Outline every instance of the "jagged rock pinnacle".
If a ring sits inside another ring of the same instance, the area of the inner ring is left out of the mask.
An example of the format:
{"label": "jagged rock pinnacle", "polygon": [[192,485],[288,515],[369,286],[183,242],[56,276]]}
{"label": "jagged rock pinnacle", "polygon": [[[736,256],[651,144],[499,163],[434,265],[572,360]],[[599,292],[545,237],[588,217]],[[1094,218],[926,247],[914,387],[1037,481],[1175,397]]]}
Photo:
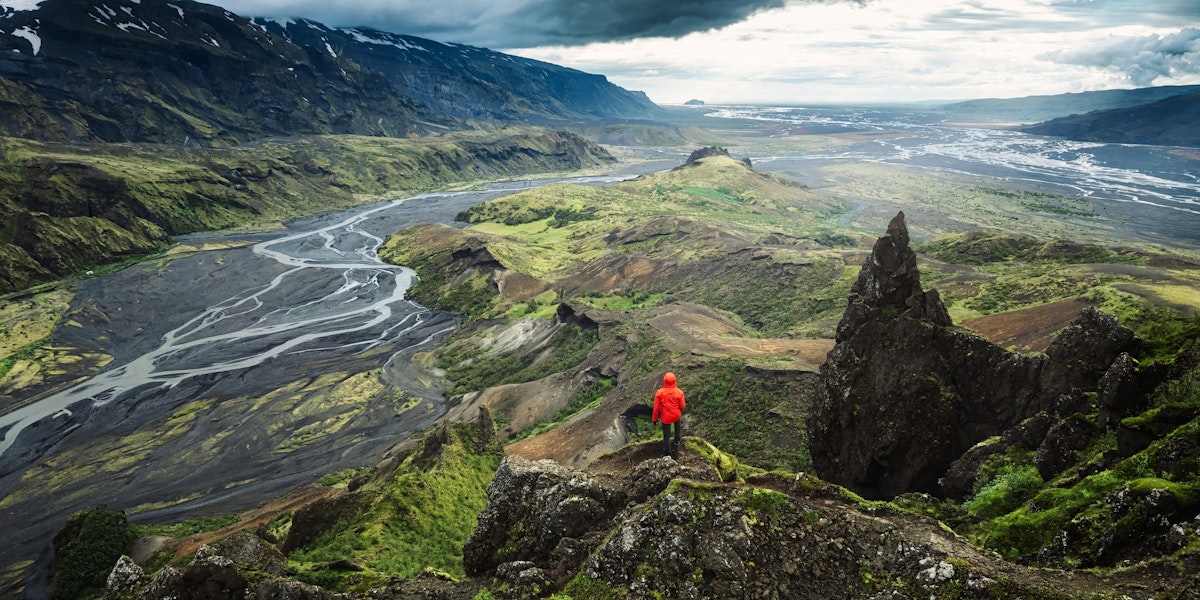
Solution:
{"label": "jagged rock pinnacle", "polygon": [[949,314],[935,291],[922,292],[915,254],[910,248],[903,212],[891,221],[886,234],[878,239],[851,292],[845,315],[839,325],[836,344],[821,367],[821,387],[809,418],[809,438],[814,467],[821,477],[842,484],[869,498],[889,498],[908,491],[939,492],[939,481],[953,463],[979,442],[1000,434],[1052,406],[1065,392],[1092,392],[1119,354],[1133,346],[1133,334],[1118,325],[1115,319],[1090,308],[1058,335],[1046,354],[1027,355],[1005,350],[977,335],[953,327]]}
{"label": "jagged rock pinnacle", "polygon": [[927,320],[939,325],[949,325],[953,322],[935,290],[924,292],[921,288],[919,272],[916,265],[916,254],[909,246],[909,237],[904,214],[901,210],[889,223],[886,234],[877,240],[872,251],[851,291],[847,309],[837,329],[837,341],[843,341],[866,321],[878,319],[885,314],[903,315]]}

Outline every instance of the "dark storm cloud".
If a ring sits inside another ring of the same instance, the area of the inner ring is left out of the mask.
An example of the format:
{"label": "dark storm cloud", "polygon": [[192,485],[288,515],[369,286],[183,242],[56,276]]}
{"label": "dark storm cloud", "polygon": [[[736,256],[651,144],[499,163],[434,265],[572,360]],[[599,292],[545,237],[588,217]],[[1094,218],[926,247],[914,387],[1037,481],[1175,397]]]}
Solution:
{"label": "dark storm cloud", "polygon": [[547,44],[576,44],[633,39],[644,37],[681,37],[690,33],[717,29],[743,20],[760,11],[784,7],[786,0],[757,0],[740,2],[727,0],[678,0],[674,1],[612,0],[593,2],[570,0],[550,0],[533,5],[528,15],[528,23]]}
{"label": "dark storm cloud", "polygon": [[1192,75],[1200,75],[1200,29],[1186,28],[1176,33],[1163,36],[1155,35],[1140,37],[1114,37],[1080,48],[1053,51],[1043,54],[1041,58],[1060,63],[1092,67],[1121,73],[1137,86],[1151,86],[1161,79],[1167,80]]}
{"label": "dark storm cloud", "polygon": [[327,0],[209,0],[243,16],[304,17],[335,26],[364,26],[447,41],[497,48],[527,48],[549,45],[581,45],[594,42],[620,41],[650,37],[678,38],[693,33],[718,29],[744,20],[757,13],[791,4],[842,3],[865,4],[868,0],[517,0],[505,2],[490,0],[446,0],[434,3],[423,0],[363,0],[332,3]]}

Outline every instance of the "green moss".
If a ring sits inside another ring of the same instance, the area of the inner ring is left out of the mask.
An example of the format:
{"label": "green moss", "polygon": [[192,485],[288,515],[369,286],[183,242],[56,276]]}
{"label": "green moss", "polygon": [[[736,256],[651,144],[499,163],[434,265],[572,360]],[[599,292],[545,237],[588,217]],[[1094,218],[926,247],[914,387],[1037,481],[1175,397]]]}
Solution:
{"label": "green moss", "polygon": [[49,599],[54,600],[76,599],[94,594],[96,589],[102,589],[113,566],[126,549],[131,539],[125,514],[119,511],[109,511],[102,507],[91,510],[78,512],[70,517],[63,531],[54,538],[55,556],[50,572]]}
{"label": "green moss", "polygon": [[372,469],[366,466],[361,466],[341,470],[325,474],[316,481],[317,485],[329,487],[344,487],[348,484],[350,480],[362,475],[369,474]]}
{"label": "green moss", "polygon": [[166,536],[178,539],[196,534],[216,531],[237,523],[240,518],[236,515],[222,515],[213,517],[197,517],[170,524],[136,524],[130,525],[130,532],[133,537],[160,536]]}
{"label": "green moss", "polygon": [[742,506],[748,511],[760,516],[777,516],[784,507],[791,509],[793,505],[784,494],[773,490],[760,488],[746,488],[734,499],[733,503]]}
{"label": "green moss", "polygon": [[1111,470],[1085,478],[1070,488],[1044,488],[1023,506],[990,522],[983,528],[982,541],[985,547],[996,551],[1009,558],[1032,554],[1050,545],[1054,536],[1067,527],[1073,520],[1098,516],[1109,511],[1104,499],[1109,494],[1121,488],[1125,482]]}
{"label": "green moss", "polygon": [[[598,330],[572,324],[561,327],[551,338],[545,348],[539,348],[538,353],[543,354],[549,349],[549,357],[534,361],[528,356],[518,352],[477,356],[466,362],[447,366],[447,378],[455,383],[451,391],[457,394],[499,385],[531,381],[564,371],[581,363],[599,340]],[[449,356],[455,357],[471,352],[459,346]]]}
{"label": "green moss", "polygon": [[617,600],[627,597],[628,593],[626,589],[613,586],[599,580],[588,577],[581,572],[565,585],[560,593],[551,596],[552,599],[567,600]]}
{"label": "green moss", "polygon": [[697,452],[711,464],[717,473],[720,480],[724,482],[741,482],[742,478],[739,472],[741,465],[737,457],[722,451],[703,439],[689,435],[685,440],[686,446]]}
{"label": "green moss", "polygon": [[756,375],[747,374],[745,361],[735,358],[725,358],[691,369],[677,371],[679,383],[687,397],[687,433],[698,435],[712,441],[714,445],[741,458],[745,462],[765,469],[781,469],[795,472],[811,470],[811,458],[808,451],[807,436],[803,423],[805,417],[798,407],[794,417],[761,418],[800,393],[789,384],[767,381]]}
{"label": "green moss", "polygon": [[1010,465],[1001,468],[989,478],[977,481],[977,490],[968,503],[968,513],[972,516],[987,518],[993,518],[1011,512],[1039,491],[1043,483],[1041,476],[1032,464]]}
{"label": "green moss", "polygon": [[456,577],[464,577],[461,548],[476,526],[476,517],[486,504],[486,490],[501,459],[497,454],[475,452],[470,426],[460,424],[451,428],[451,442],[443,447],[439,459],[429,470],[420,470],[408,462],[384,481],[371,484],[380,497],[369,508],[344,520],[309,544],[289,555],[289,564],[298,571],[312,573],[327,580],[321,584],[335,589],[345,589],[341,575],[320,574],[319,566],[334,560],[349,559],[384,577],[414,577],[428,566]]}

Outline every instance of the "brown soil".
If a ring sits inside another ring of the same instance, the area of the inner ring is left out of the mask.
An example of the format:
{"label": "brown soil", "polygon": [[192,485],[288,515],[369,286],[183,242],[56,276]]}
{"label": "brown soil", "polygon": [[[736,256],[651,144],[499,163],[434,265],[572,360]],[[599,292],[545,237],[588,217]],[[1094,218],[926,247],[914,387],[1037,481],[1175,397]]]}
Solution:
{"label": "brown soil", "polygon": [[1029,308],[1011,311],[965,320],[960,325],[982,334],[999,346],[1022,351],[1044,352],[1049,345],[1054,334],[1074,320],[1089,304],[1080,300],[1070,299]]}
{"label": "brown soil", "polygon": [[241,514],[238,522],[216,531],[190,536],[164,545],[173,552],[172,563],[195,553],[202,545],[217,541],[240,531],[247,530],[252,531],[274,519],[285,512],[296,510],[320,499],[345,492],[345,488],[339,488],[310,485],[298,489],[287,496]]}
{"label": "brown soil", "polygon": [[744,331],[726,317],[713,309],[700,305],[683,303],[674,305],[667,310],[649,319],[648,323],[664,340],[670,348],[680,351],[690,351],[694,354],[712,356],[736,356],[744,358],[757,358],[771,356],[791,358],[794,362],[789,368],[802,371],[817,372],[835,343],[831,339],[757,338],[746,337]]}

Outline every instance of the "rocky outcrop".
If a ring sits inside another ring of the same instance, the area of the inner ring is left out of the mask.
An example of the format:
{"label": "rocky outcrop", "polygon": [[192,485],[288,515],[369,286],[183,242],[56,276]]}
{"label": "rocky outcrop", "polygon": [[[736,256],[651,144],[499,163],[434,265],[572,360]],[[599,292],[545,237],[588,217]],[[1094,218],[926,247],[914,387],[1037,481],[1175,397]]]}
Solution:
{"label": "rocky outcrop", "polygon": [[105,600],[155,600],[163,598],[176,598],[180,600],[217,600],[285,598],[300,600],[334,600],[346,596],[285,578],[286,562],[282,553],[273,545],[247,532],[240,532],[213,544],[201,546],[192,562],[182,570],[167,566],[150,578],[129,557],[121,557],[109,576],[104,596]]}
{"label": "rocky outcrop", "polygon": [[1093,424],[1079,415],[1073,415],[1060,421],[1050,429],[1036,451],[1034,463],[1043,479],[1048,481],[1079,460],[1073,453],[1087,448],[1095,428]]}
{"label": "rocky outcrop", "polygon": [[[698,149],[692,152],[688,157],[683,164],[672,170],[680,170],[689,167],[703,159],[715,156],[722,156],[732,158],[727,149],[723,147],[715,146],[711,146]],[[739,160],[748,168],[752,168],[752,162],[747,156]]]}
{"label": "rocky outcrop", "polygon": [[[889,498],[908,491],[936,492],[947,469],[977,443],[1000,434],[1041,411],[1053,411],[1057,401],[1074,390],[1095,391],[1098,380],[1121,352],[1133,348],[1133,335],[1108,316],[1089,308],[1054,340],[1045,355],[1009,352],[974,334],[954,328],[936,291],[922,291],[915,254],[911,249],[903,212],[889,224],[888,233],[877,241],[854,286],[837,333],[837,343],[821,369],[823,391],[808,424],[814,465],[820,475],[871,498]],[[954,495],[963,494],[961,474],[951,478]]]}
{"label": "rocky outcrop", "polygon": [[837,341],[842,342],[851,337],[861,326],[888,318],[904,317],[926,321],[935,325],[948,326],[952,322],[935,289],[925,293],[921,287],[915,252],[909,246],[910,241],[903,211],[889,223],[886,235],[877,240],[851,291],[847,308],[837,330]]}
{"label": "rocky outcrop", "polygon": [[511,455],[501,465],[488,489],[489,504],[479,518],[479,525],[464,547],[464,568],[472,575],[495,574],[516,583],[530,576],[529,570],[535,569],[547,580],[565,581],[603,540],[603,527],[631,500],[641,500],[664,489],[682,470],[672,459],[663,459],[638,465],[642,476],[633,478],[639,484],[630,489],[623,489],[550,461],[532,461]]}
{"label": "rocky outcrop", "polygon": [[[659,458],[637,461],[636,445],[591,465],[586,473],[553,463],[510,457],[503,463],[488,493],[488,505],[464,553],[469,573],[491,577],[513,597],[556,590],[585,581],[593,591],[604,590],[608,597],[733,598],[1003,597],[1037,594],[1042,582],[1022,576],[1021,570],[976,550],[926,517],[865,511],[844,499],[846,492],[810,476],[760,475],[725,483],[693,447],[686,448],[679,459]],[[1088,575],[1072,580],[1071,586],[1087,587]]]}
{"label": "rocky outcrop", "polygon": [[1012,448],[1028,451],[1036,451],[1046,438],[1047,434],[1054,423],[1053,418],[1044,411],[1025,420],[1004,432],[1001,436],[983,441],[971,448],[952,463],[946,472],[938,481],[942,493],[945,497],[958,500],[964,499],[972,492],[980,469],[988,458],[1004,452]]}

